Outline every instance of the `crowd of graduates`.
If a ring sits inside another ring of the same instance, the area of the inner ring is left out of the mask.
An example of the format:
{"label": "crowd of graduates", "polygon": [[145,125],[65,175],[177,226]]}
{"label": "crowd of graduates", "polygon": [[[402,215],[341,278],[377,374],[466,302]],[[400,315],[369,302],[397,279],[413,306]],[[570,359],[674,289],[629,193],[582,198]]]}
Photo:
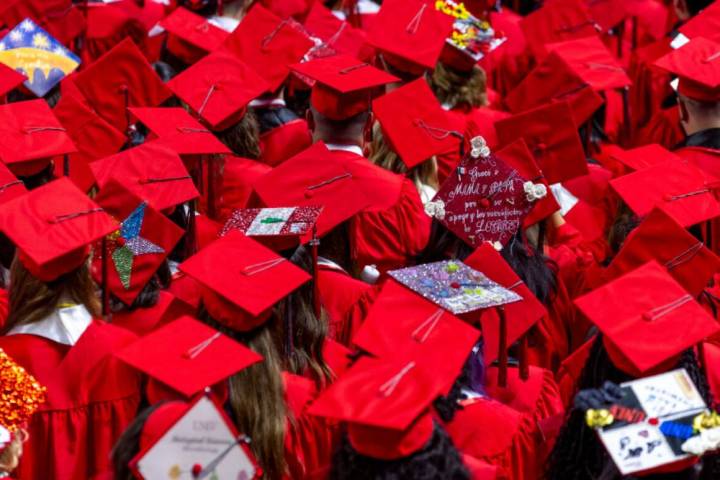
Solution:
{"label": "crowd of graduates", "polygon": [[[459,480],[720,479],[720,416],[714,415],[720,396],[720,3],[707,0],[335,0],[3,0],[0,4],[0,310],[0,476],[25,480],[296,479]],[[624,474],[597,434],[599,412],[616,411],[623,383],[683,368],[707,408],[706,445],[674,460]],[[6,56],[23,37],[50,53],[49,35],[80,67],[62,72],[43,96],[37,93],[38,80],[52,77],[24,50],[15,65]]]}

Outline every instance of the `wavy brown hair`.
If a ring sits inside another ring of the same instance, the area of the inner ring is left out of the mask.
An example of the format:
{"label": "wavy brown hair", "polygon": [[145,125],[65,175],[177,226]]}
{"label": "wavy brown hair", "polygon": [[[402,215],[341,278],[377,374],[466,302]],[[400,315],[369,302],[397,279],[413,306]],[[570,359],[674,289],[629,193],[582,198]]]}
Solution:
{"label": "wavy brown hair", "polygon": [[441,103],[449,105],[452,109],[458,107],[467,109],[481,107],[488,105],[487,92],[487,79],[485,71],[476,64],[470,72],[462,72],[454,69],[440,62],[438,62],[434,71],[430,78],[430,85],[436,96]]}
{"label": "wavy brown hair", "polygon": [[203,322],[242,343],[257,353],[263,356],[264,360],[242,370],[229,378],[229,402],[237,428],[252,439],[250,446],[264,472],[263,478],[270,480],[280,480],[288,471],[284,447],[287,419],[293,422],[292,413],[286,406],[285,389],[282,373],[283,363],[280,355],[276,348],[273,332],[276,328],[274,324],[278,320],[274,315],[264,324],[254,330],[247,332],[240,332],[230,329],[211,317],[201,304],[198,316]]}
{"label": "wavy brown hair", "polygon": [[256,160],[260,158],[259,130],[259,126],[255,112],[249,107],[241,120],[228,128],[217,133],[218,138],[236,155],[240,157]]}
{"label": "wavy brown hair", "polygon": [[101,305],[87,263],[51,282],[46,283],[41,281],[31,274],[15,256],[10,271],[9,307],[10,311],[2,332],[5,333],[17,325],[28,324],[39,321],[52,314],[62,300],[65,300],[84,305],[93,317],[99,317],[101,313]]}
{"label": "wavy brown hair", "polygon": [[372,139],[370,146],[369,160],[373,163],[385,169],[398,174],[403,174],[410,178],[419,190],[421,185],[425,184],[437,189],[439,185],[437,174],[437,163],[434,157],[426,160],[414,167],[409,169],[394,150],[390,146],[385,140],[380,124],[376,122],[373,126]]}

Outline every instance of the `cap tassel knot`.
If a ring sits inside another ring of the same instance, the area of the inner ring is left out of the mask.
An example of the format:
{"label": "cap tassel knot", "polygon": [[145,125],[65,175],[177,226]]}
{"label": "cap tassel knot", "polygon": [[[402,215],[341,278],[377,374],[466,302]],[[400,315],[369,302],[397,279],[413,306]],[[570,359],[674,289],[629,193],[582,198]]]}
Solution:
{"label": "cap tassel knot", "polygon": [[217,84],[212,84],[214,85],[211,85],[203,101],[197,111],[198,115],[202,116],[203,113],[211,97],[215,91],[219,88]]}
{"label": "cap tassel knot", "polygon": [[222,335],[219,331],[212,335],[212,336],[200,343],[192,347],[185,352],[184,357],[190,359],[194,359],[198,356],[206,349],[216,340]]}
{"label": "cap tassel knot", "polygon": [[379,387],[379,392],[383,397],[388,397],[392,394],[399,384],[404,376],[412,370],[416,365],[415,361],[410,361],[403,369],[385,383]]}
{"label": "cap tassel knot", "polygon": [[698,242],[686,250],[677,255],[664,264],[669,271],[689,261],[693,258],[702,250],[703,246],[703,242]]}
{"label": "cap tassel knot", "polygon": [[693,296],[687,294],[669,303],[652,309],[646,312],[642,315],[643,320],[650,322],[652,322],[661,318],[684,305],[689,302],[693,300]]}
{"label": "cap tassel knot", "polygon": [[289,23],[289,19],[284,19],[276,26],[274,30],[264,37],[261,43],[262,49],[266,49],[272,41],[282,29],[286,25]]}
{"label": "cap tassel knot", "polygon": [[74,219],[79,217],[101,212],[105,211],[101,208],[97,208],[63,215],[58,215],[48,221],[49,223],[54,224],[60,223]]}
{"label": "cap tassel knot", "polygon": [[[437,310],[415,329],[412,333],[412,338],[419,343],[424,343],[432,333],[438,324],[444,312],[441,308]],[[420,334],[424,329],[424,333]]]}
{"label": "cap tassel knot", "polygon": [[352,174],[348,172],[343,174],[336,176],[316,184],[306,187],[306,190],[315,190],[346,178],[352,178]]}
{"label": "cap tassel knot", "polygon": [[250,276],[257,274],[275,267],[286,260],[284,257],[278,258],[246,266],[241,272],[243,275]]}

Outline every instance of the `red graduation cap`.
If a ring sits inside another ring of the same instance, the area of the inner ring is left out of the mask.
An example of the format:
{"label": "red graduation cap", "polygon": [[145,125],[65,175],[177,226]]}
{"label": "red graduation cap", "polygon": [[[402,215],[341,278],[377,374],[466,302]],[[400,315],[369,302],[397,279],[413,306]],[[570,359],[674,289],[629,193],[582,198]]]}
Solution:
{"label": "red graduation cap", "polygon": [[91,188],[95,181],[89,166],[91,162],[118,152],[127,141],[125,135],[95,113],[87,106],[71,95],[62,95],[52,112],[66,129],[68,134],[77,148],[77,152],[69,155],[69,168],[70,178],[82,191],[87,191]]}
{"label": "red graduation cap", "polygon": [[650,144],[628,150],[617,149],[612,152],[611,157],[620,162],[632,171],[636,171],[645,169],[654,165],[671,162],[680,162],[681,158],[658,144]]}
{"label": "red graduation cap", "polygon": [[305,20],[304,25],[307,30],[313,35],[321,39],[325,48],[333,49],[340,53],[346,54],[356,58],[361,58],[367,35],[365,31],[354,27],[348,22],[340,19],[336,16],[328,9],[323,6],[322,2],[314,2]]}
{"label": "red graduation cap", "polygon": [[604,272],[604,279],[612,280],[634,269],[651,260],[655,260],[666,268],[672,277],[686,289],[693,297],[697,297],[707,285],[714,273],[720,270],[720,258],[707,248],[668,214],[662,210],[657,208],[652,210],[629,236],[612,262]]}
{"label": "red graduation cap", "polygon": [[453,18],[435,9],[432,4],[421,0],[386,0],[372,23],[368,32],[368,42],[382,52],[383,59],[402,71],[414,74],[420,74],[426,70],[433,71],[445,44],[446,39],[452,30]]}
{"label": "red graduation cap", "polygon": [[0,206],[20,196],[24,195],[27,191],[22,181],[19,180],[4,164],[0,163]]}
{"label": "red graduation cap", "polygon": [[627,18],[630,14],[628,10],[628,3],[624,0],[587,0],[585,3],[589,9],[590,17],[596,21],[605,32],[617,26]]}
{"label": "red graduation cap", "polygon": [[720,43],[698,37],[680,48],[669,53],[655,62],[655,65],[679,77],[678,93],[694,100],[705,102],[720,102]]}
{"label": "red graduation cap", "polygon": [[314,46],[314,42],[309,38],[293,20],[280,18],[261,5],[256,3],[247,13],[240,24],[224,43],[223,47],[257,72],[267,81],[269,90],[276,91],[282,84],[290,72],[289,65],[300,62],[307,52]]}
{"label": "red graduation cap", "polygon": [[31,175],[37,173],[48,165],[52,157],[75,152],[76,148],[66,130],[60,123],[44,100],[43,99],[0,105],[0,130],[3,140],[0,144],[0,159],[17,175]]}
{"label": "red graduation cap", "polygon": [[293,71],[316,81],[311,94],[311,104],[319,113],[333,120],[341,120],[350,118],[362,112],[370,110],[370,103],[384,85],[398,81],[397,78],[366,63],[346,55],[335,55],[292,66]]}
{"label": "red graduation cap", "polygon": [[101,248],[95,248],[100,254],[93,257],[93,275],[97,282],[101,284],[104,253],[108,254],[107,265],[107,288],[126,305],[131,305],[184,234],[184,231],[167,218],[125,187],[114,178],[106,183],[95,198],[96,203],[120,223],[119,228],[107,237],[107,252],[103,252]]}
{"label": "red graduation cap", "polygon": [[82,192],[68,178],[62,178],[44,185],[3,205],[0,211],[0,230],[18,247],[18,258],[29,272],[41,281],[48,282],[79,267],[86,261],[89,251],[88,245],[117,229],[117,223]]}
{"label": "red graduation cap", "polygon": [[586,158],[570,106],[566,100],[553,104],[542,106],[500,121],[495,124],[500,143],[505,145],[519,138],[524,140],[541,169],[544,176],[550,184],[562,182],[588,173]]}
{"label": "red graduation cap", "polygon": [[[434,199],[425,206],[426,212],[435,218],[468,244],[476,248],[485,242],[506,244],[522,226],[523,220],[533,207],[532,202],[537,198],[535,186],[500,158],[490,153],[482,137],[474,137],[471,141],[472,151],[462,159],[457,169],[457,173],[449,176],[441,186]],[[525,191],[529,182],[533,197]],[[538,191],[543,189],[545,185],[539,184]]]}
{"label": "red graduation cap", "polygon": [[720,206],[713,193],[714,185],[708,183],[707,175],[685,161],[679,162],[672,161],[668,163],[658,164],[611,180],[610,184],[626,204],[638,215],[643,216],[647,214],[655,207],[660,207],[675,218],[684,228],[714,218],[720,214]]}
{"label": "red graduation cap", "polygon": [[311,279],[310,275],[284,258],[239,232],[233,231],[210,244],[180,265],[180,270],[202,284],[202,298],[204,306],[214,319],[237,331],[249,331],[261,325],[268,317],[273,306],[302,285]]}
{"label": "red graduation cap", "polygon": [[521,20],[520,25],[529,46],[535,56],[541,58],[546,54],[546,44],[597,35],[599,27],[591,18],[587,9],[579,0],[568,0],[566,1],[549,3],[525,17]]}
{"label": "red graduation cap", "polygon": [[717,36],[720,31],[720,4],[713,2],[698,14],[682,24],[679,28],[679,32],[689,39],[693,39],[697,37],[703,37],[711,39]]}
{"label": "red graduation cap", "polygon": [[512,113],[519,113],[549,103],[568,101],[575,125],[583,125],[604,102],[603,98],[563,59],[555,52],[551,52],[525,77],[521,83],[508,93],[504,101]]}
{"label": "red graduation cap", "polygon": [[111,178],[117,179],[130,190],[158,210],[164,210],[198,197],[199,194],[193,183],[192,179],[179,156],[166,146],[151,142],[121,152],[115,155],[93,162],[90,166],[100,188],[104,187]]}
{"label": "red graduation cap", "polygon": [[97,114],[119,130],[126,131],[128,124],[127,107],[156,106],[169,98],[171,94],[138,48],[130,38],[126,38],[84,70],[74,77],[75,83]]}
{"label": "red graduation cap", "polygon": [[[483,244],[464,261],[467,265],[485,274],[490,279],[505,288],[513,291],[520,296],[522,300],[504,305],[505,315],[507,320],[505,345],[510,346],[522,337],[527,331],[547,314],[546,308],[520,279],[495,248],[488,244]],[[485,341],[483,351],[485,363],[490,364],[500,356],[499,346],[502,333],[499,316],[495,310],[489,309],[481,312],[480,320]]]}
{"label": "red graduation cap", "polygon": [[435,155],[452,151],[458,151],[462,140],[462,132],[454,131],[449,115],[444,111],[424,78],[420,78],[374,100],[372,106],[373,112],[380,123],[385,138],[408,168],[412,168]]}
{"label": "red graduation cap", "polygon": [[690,294],[672,278],[665,268],[652,261],[575,300],[575,304],[587,318],[599,328],[603,335],[604,345],[613,364],[623,371],[636,377],[644,376],[670,368],[677,360],[680,353],[719,331],[720,326]]}
{"label": "red graduation cap", "polygon": [[181,155],[227,154],[231,153],[230,149],[226,146],[210,131],[193,117],[183,108],[177,107],[173,108],[131,108],[130,112],[158,138],[153,142],[167,147]]}
{"label": "red graduation cap", "polygon": [[4,64],[0,63],[0,96],[3,96],[24,83],[27,79],[23,74],[18,72]]}
{"label": "red graduation cap", "polygon": [[190,11],[180,6],[158,24],[169,33],[166,46],[169,52],[187,64],[192,64],[208,53],[217,49],[226,39],[230,35],[226,31],[212,24],[205,18]]}
{"label": "red graduation cap", "polygon": [[451,334],[459,346],[448,353],[453,354],[460,350],[465,357],[479,339],[480,332],[451,313],[417,294],[390,278],[383,286],[382,290],[374,302],[361,327],[352,339],[353,344],[372,355],[382,358],[390,358],[412,354],[424,345],[431,345]]}
{"label": "red graduation cap", "polygon": [[261,356],[227,336],[189,316],[184,316],[159,328],[126,347],[115,354],[118,358],[185,396],[190,397],[206,388],[214,385],[244,369],[263,360]]}
{"label": "red graduation cap", "polygon": [[[317,220],[317,235],[322,237],[336,227],[371,205],[371,195],[378,185],[369,178],[362,178],[353,175],[352,160],[334,157],[323,143],[319,142],[283,163],[257,180],[254,185],[255,193],[266,207],[307,206],[316,205],[323,206],[323,210]],[[369,165],[366,159],[359,158]]]}
{"label": "red graduation cap", "polygon": [[231,54],[219,50],[202,59],[170,81],[168,87],[215,131],[224,130],[240,120],[244,116],[248,103],[268,90],[268,84],[255,71]]}
{"label": "red graduation cap", "polygon": [[591,86],[597,91],[623,88],[628,86],[632,83],[625,70],[600,39],[596,36],[591,36],[547,45],[547,49],[558,54],[583,81]]}

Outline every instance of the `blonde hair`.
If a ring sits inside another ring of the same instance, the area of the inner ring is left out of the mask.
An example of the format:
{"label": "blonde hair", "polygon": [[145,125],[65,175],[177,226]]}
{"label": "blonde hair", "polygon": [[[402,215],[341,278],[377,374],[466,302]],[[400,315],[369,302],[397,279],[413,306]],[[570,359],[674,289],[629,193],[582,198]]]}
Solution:
{"label": "blonde hair", "polygon": [[487,80],[485,71],[477,65],[473,66],[472,72],[462,72],[454,69],[438,61],[429,83],[439,101],[444,104],[448,105],[452,108],[476,108],[488,105],[487,92]]}

